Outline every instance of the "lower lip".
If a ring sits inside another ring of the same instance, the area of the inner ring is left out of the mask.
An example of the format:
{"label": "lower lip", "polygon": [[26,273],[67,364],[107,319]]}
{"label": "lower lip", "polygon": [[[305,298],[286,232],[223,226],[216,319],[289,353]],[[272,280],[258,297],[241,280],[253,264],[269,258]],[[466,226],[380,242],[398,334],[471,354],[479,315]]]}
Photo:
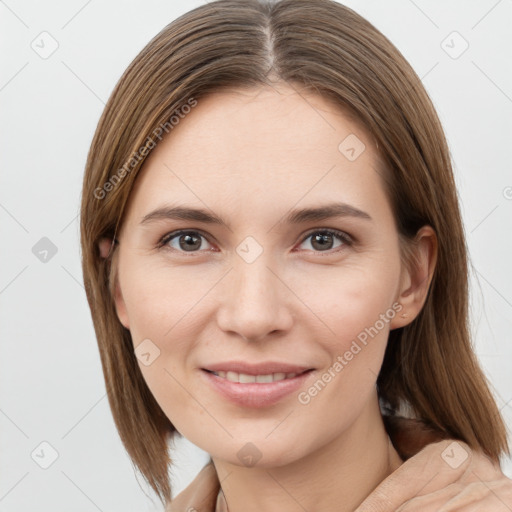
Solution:
{"label": "lower lip", "polygon": [[246,407],[259,408],[270,406],[275,404],[288,395],[298,390],[310,376],[314,372],[311,370],[294,377],[270,383],[239,383],[233,382],[215,375],[205,370],[201,370],[209,385],[226,398],[237,405]]}

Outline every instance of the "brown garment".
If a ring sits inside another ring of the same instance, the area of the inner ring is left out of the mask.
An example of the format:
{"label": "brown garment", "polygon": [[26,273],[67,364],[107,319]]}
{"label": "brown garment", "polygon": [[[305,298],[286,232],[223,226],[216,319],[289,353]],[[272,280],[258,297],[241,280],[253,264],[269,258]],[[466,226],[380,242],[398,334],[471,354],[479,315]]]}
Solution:
{"label": "brown garment", "polygon": [[[196,477],[166,508],[166,512],[228,512],[227,507],[213,462],[209,461],[203,468]],[[395,449],[404,461],[415,455],[428,444],[451,437],[443,433],[432,429],[420,420],[398,416],[390,416],[383,414],[383,419],[388,435]]]}

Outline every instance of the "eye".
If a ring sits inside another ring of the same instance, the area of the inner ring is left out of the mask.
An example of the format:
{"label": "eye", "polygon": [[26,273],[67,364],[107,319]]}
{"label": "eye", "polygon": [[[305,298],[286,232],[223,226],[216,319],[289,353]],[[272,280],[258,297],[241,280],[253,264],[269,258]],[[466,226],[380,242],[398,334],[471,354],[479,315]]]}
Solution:
{"label": "eye", "polygon": [[[345,246],[349,246],[352,244],[352,240],[349,235],[341,231],[329,229],[318,230],[312,231],[304,238],[303,243],[310,238],[311,240],[310,244],[314,252],[330,252],[333,248],[334,238],[341,242],[337,247],[338,248]],[[337,252],[336,250],[331,252]]]}
{"label": "eye", "polygon": [[[204,248],[203,239],[209,244],[207,236],[201,232],[196,230],[181,230],[166,234],[158,243],[158,248],[166,248],[175,251],[185,253],[194,253],[203,250],[212,250]],[[314,252],[336,252],[345,246],[349,246],[353,243],[351,237],[347,234],[341,231],[330,229],[326,229],[318,230],[312,231],[304,238],[302,243],[311,238],[310,244]],[[339,240],[338,246],[333,248],[334,240]]]}
{"label": "eye", "polygon": [[160,247],[166,247],[179,252],[197,252],[202,249],[203,244],[202,239],[207,240],[206,236],[200,232],[195,230],[184,230],[180,231],[174,232],[165,235],[160,241],[158,245]]}

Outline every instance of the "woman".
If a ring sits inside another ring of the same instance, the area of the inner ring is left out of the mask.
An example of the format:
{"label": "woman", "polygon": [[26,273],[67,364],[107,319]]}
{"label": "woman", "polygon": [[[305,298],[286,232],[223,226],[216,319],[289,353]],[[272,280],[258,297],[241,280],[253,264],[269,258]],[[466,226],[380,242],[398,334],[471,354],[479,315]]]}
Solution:
{"label": "woman", "polygon": [[[96,331],[110,404],[119,433],[131,458],[170,510],[394,510],[469,510],[477,504],[484,510],[511,510],[511,483],[499,470],[499,457],[509,452],[505,426],[471,346],[467,310],[467,264],[464,237],[447,145],[436,113],[418,77],[395,47],[374,27],[351,10],[329,0],[285,0],[275,3],[220,0],[190,11],[163,29],[132,62],[109,99],[92,143],[84,176],[81,222],[84,281]],[[171,502],[167,443],[178,432],[211,455],[210,462],[187,490]]]}

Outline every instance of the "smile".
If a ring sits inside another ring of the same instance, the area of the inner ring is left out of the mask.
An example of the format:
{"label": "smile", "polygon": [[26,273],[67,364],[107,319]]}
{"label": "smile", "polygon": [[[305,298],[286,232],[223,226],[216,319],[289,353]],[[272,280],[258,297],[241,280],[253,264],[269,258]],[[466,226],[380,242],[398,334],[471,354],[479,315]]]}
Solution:
{"label": "smile", "polygon": [[219,377],[227,380],[231,382],[240,383],[269,383],[283,380],[292,378],[298,375],[297,373],[285,373],[281,372],[268,374],[252,375],[230,371],[219,371],[215,372],[210,372]]}
{"label": "smile", "polygon": [[231,371],[202,369],[200,373],[205,380],[205,384],[217,394],[225,400],[240,407],[257,408],[263,408],[278,404],[287,397],[296,393],[301,389],[315,372],[311,369],[300,372],[280,372],[256,374],[250,374]]}

